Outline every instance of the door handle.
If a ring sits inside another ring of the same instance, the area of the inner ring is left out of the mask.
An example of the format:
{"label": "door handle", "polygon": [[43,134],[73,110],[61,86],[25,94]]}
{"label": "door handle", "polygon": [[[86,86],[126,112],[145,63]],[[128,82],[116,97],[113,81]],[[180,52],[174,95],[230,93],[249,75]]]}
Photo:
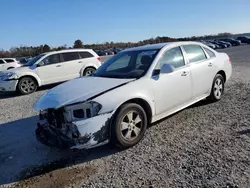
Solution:
{"label": "door handle", "polygon": [[77,62],[80,63],[84,63],[81,61]]}
{"label": "door handle", "polygon": [[187,71],[183,71],[181,75],[182,76],[187,76],[188,74],[188,72]]}
{"label": "door handle", "polygon": [[212,67],[212,63],[211,62],[207,65],[210,67]]}
{"label": "door handle", "polygon": [[61,67],[61,65],[57,65],[56,67]]}

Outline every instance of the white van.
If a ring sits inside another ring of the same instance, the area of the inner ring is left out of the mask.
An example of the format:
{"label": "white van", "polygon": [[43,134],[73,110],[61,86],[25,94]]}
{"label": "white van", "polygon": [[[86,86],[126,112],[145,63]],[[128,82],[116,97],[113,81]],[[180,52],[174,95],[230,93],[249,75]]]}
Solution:
{"label": "white van", "polygon": [[87,76],[92,74],[101,64],[99,56],[91,49],[71,49],[69,50],[65,50],[50,52],[38,55],[22,66],[18,68],[11,69],[0,74],[0,91],[18,91],[22,94],[28,94],[36,91],[39,86],[65,81],[82,76]]}

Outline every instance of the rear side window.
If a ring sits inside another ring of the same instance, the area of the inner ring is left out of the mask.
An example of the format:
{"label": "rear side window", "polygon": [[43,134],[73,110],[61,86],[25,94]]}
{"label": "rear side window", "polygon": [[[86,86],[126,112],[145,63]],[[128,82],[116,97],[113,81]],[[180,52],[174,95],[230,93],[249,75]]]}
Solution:
{"label": "rear side window", "polygon": [[215,57],[215,56],[214,52],[213,52],[207,48],[205,47],[203,47],[206,52],[209,56],[211,58]]}
{"label": "rear side window", "polygon": [[201,61],[206,59],[206,56],[202,48],[198,45],[184,45],[183,47],[187,55],[187,57],[189,61],[189,63],[193,63]]}
{"label": "rear side window", "polygon": [[62,53],[63,60],[66,61],[70,61],[79,59],[79,54],[76,52],[69,52],[65,53]]}
{"label": "rear side window", "polygon": [[4,64],[5,62],[2,60],[0,60],[0,64]]}
{"label": "rear side window", "polygon": [[80,56],[80,58],[84,59],[85,58],[95,57],[90,53],[88,52],[78,52]]}
{"label": "rear side window", "polygon": [[4,60],[8,63],[11,63],[16,62],[12,59],[6,59]]}

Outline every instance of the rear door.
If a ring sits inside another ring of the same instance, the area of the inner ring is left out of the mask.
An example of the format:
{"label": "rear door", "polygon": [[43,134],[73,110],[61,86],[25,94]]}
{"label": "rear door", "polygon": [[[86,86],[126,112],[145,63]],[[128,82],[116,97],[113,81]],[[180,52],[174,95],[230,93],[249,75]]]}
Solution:
{"label": "rear door", "polygon": [[189,64],[191,74],[192,82],[193,89],[191,90],[193,91],[192,96],[193,99],[199,98],[208,94],[209,94],[212,86],[212,84],[215,74],[216,68],[215,70],[214,61],[215,57],[211,58],[208,57],[203,49],[200,45],[195,45],[191,44],[193,45],[184,45],[183,48]]}
{"label": "rear door", "polygon": [[79,52],[63,52],[65,53],[61,53],[61,58],[62,56],[63,62],[64,62],[62,66],[63,66],[63,70],[65,71],[65,80],[69,80],[80,76],[80,70],[81,66],[80,57],[78,53]]}

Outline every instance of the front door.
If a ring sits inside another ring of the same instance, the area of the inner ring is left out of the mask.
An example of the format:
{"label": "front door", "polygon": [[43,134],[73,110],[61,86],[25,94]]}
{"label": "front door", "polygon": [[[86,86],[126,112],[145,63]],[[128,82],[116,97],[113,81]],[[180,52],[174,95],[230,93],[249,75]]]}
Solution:
{"label": "front door", "polygon": [[171,73],[165,74],[161,74],[155,78],[155,75],[152,79],[153,85],[154,83],[155,103],[156,115],[158,115],[171,110],[188,102],[191,98],[192,89],[191,80],[190,69],[186,64],[180,47],[176,47],[166,51],[162,56],[157,64],[156,69],[160,69],[163,64],[171,64],[176,69]]}
{"label": "front door", "polygon": [[65,73],[66,75],[63,63],[61,63],[61,59],[59,54],[54,54],[46,57],[42,60],[43,64],[42,65],[37,67],[36,70],[41,80],[43,86],[44,85],[64,81]]}

